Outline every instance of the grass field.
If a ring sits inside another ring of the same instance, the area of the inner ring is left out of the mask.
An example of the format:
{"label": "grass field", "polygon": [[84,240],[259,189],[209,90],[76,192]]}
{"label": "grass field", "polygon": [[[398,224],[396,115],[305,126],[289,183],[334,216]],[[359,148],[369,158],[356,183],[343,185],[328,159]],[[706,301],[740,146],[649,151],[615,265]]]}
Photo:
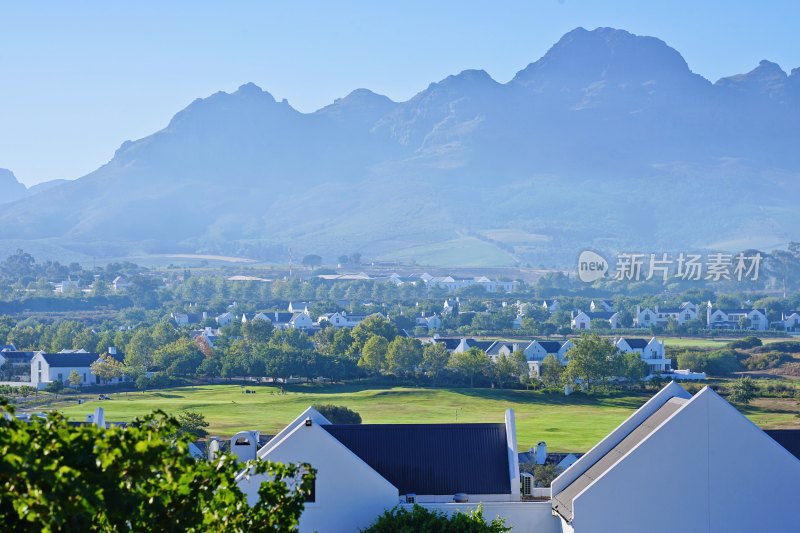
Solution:
{"label": "grass field", "polygon": [[[670,337],[658,336],[664,340],[666,347],[687,348],[705,348],[716,349],[725,347],[729,343],[737,339],[729,338],[716,338],[712,339],[677,337]],[[781,337],[782,338],[766,338],[762,339],[763,344],[768,344],[772,342],[791,340],[796,340],[798,339]]]}
{"label": "grass field", "polygon": [[[73,400],[52,405],[74,420],[82,420],[99,405],[103,406],[109,421],[126,421],[158,408],[175,415],[184,410],[195,410],[204,414],[210,423],[210,433],[226,436],[243,429],[256,429],[269,434],[277,432],[309,405],[317,403],[331,403],[346,406],[360,413],[365,423],[503,422],[505,408],[515,409],[520,450],[526,450],[540,441],[546,441],[550,449],[560,451],[586,451],[626,418],[647,399],[648,394],[611,397],[562,396],[535,392],[479,389],[435,389],[393,388],[378,390],[354,386],[294,387],[281,395],[269,386],[251,387],[257,394],[243,394],[240,385],[208,385],[189,388],[176,388],[144,393],[137,392],[114,394],[113,400],[100,402],[93,400],[79,406]],[[790,427],[798,423],[789,404],[752,405],[746,413],[757,423],[769,427]]]}

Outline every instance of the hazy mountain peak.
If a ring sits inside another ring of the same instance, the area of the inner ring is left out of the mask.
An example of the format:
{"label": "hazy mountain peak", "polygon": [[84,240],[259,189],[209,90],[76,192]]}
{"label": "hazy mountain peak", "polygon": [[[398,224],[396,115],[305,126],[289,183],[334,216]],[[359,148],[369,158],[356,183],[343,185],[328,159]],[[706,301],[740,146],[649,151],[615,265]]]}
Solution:
{"label": "hazy mountain peak", "polygon": [[769,96],[773,98],[781,98],[784,92],[788,77],[786,73],[778,64],[765,60],[761,60],[756,68],[744,74],[740,74],[724,78],[717,81],[715,85],[723,88],[746,93],[755,93]]}
{"label": "hazy mountain peak", "polygon": [[581,27],[567,33],[538,60],[517,73],[511,83],[536,86],[545,81],[550,84],[560,83],[564,85],[582,87],[598,81],[633,82],[639,83],[656,80],[694,77],[681,54],[659,39],[653,37],[639,36],[623,30],[603,27],[589,31]]}
{"label": "hazy mountain peak", "polygon": [[0,204],[14,201],[23,197],[27,194],[27,188],[21,183],[17,179],[13,172],[4,168],[0,168]]}

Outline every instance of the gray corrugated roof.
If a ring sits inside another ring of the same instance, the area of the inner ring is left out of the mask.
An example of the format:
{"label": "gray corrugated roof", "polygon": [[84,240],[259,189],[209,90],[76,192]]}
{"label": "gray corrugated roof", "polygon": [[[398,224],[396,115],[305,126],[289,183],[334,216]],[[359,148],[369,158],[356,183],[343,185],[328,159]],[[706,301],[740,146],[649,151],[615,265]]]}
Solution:
{"label": "gray corrugated roof", "polygon": [[595,480],[611,468],[627,453],[646,438],[662,423],[682,406],[687,400],[675,397],[666,402],[616,445],[562,491],[552,497],[552,508],[570,523],[573,518],[573,500],[579,494]]}
{"label": "gray corrugated roof", "polygon": [[510,484],[505,424],[376,424],[372,425],[325,425],[321,426],[397,488],[401,494],[449,495],[461,492],[469,494],[510,494]]}

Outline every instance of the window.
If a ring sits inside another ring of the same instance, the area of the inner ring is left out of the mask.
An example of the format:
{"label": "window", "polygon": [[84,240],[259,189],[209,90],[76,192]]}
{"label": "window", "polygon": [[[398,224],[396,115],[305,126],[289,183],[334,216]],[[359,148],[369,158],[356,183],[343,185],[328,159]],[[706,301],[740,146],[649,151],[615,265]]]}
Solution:
{"label": "window", "polygon": [[85,373],[83,373],[83,382],[86,383],[87,381],[87,374]]}
{"label": "window", "polygon": [[40,361],[38,361],[38,370],[41,371],[42,367],[42,362]]}
{"label": "window", "polygon": [[58,381],[63,381],[63,375],[62,373],[58,373],[57,377]]}

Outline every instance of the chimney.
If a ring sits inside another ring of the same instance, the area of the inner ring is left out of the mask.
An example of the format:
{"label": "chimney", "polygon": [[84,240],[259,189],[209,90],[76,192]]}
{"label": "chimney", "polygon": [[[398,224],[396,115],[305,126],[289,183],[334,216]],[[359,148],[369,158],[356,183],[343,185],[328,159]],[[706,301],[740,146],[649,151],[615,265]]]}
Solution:
{"label": "chimney", "polygon": [[535,459],[537,464],[541,465],[545,463],[547,458],[547,447],[546,442],[542,441],[537,444],[536,451]]}
{"label": "chimney", "polygon": [[104,411],[102,407],[96,407],[94,414],[93,421],[95,425],[101,428],[105,428]]}
{"label": "chimney", "polygon": [[210,436],[208,440],[207,451],[209,461],[214,461],[219,452],[220,448],[220,438],[217,436]]}
{"label": "chimney", "polygon": [[116,355],[117,353],[117,351],[115,347],[108,347],[108,354],[111,355]]}

